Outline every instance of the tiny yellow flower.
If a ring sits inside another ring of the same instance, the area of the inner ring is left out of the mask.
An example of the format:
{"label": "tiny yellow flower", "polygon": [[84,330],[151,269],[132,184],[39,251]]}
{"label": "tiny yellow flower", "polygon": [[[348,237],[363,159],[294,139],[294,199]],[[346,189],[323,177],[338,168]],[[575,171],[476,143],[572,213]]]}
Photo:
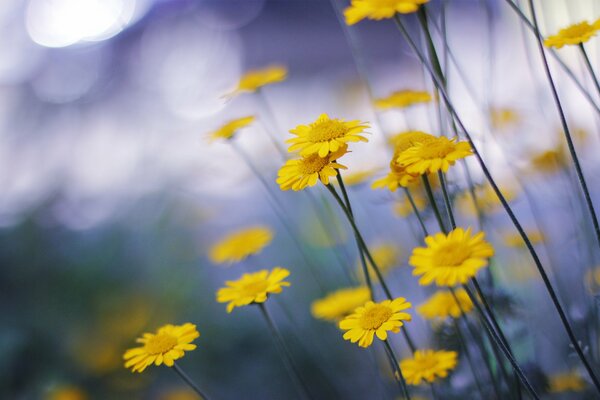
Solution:
{"label": "tiny yellow flower", "polygon": [[[391,243],[383,243],[370,247],[371,254],[381,273],[385,275],[389,273],[391,269],[397,266],[401,252],[398,246]],[[359,258],[356,264],[357,275],[360,279],[364,279],[362,264]]]}
{"label": "tiny yellow flower", "polygon": [[458,353],[454,351],[417,350],[411,358],[403,359],[400,363],[400,368],[407,384],[412,385],[418,385],[424,382],[431,383],[435,381],[439,378],[443,378],[447,377],[449,372],[455,368],[458,362]]}
{"label": "tiny yellow flower", "polygon": [[389,138],[389,143],[394,149],[398,154],[412,147],[418,143],[422,143],[436,140],[436,137],[430,134],[420,131],[416,131],[413,130],[409,131],[405,131],[398,133],[394,135]]}
{"label": "tiny yellow flower", "polygon": [[270,294],[276,294],[282,292],[283,287],[290,286],[290,283],[283,280],[290,275],[290,271],[280,267],[274,267],[271,271],[265,270],[261,270],[257,272],[244,274],[236,281],[225,281],[226,287],[219,289],[217,293],[217,302],[222,303],[227,303],[227,312],[229,313],[236,307],[240,307],[252,304],[261,303],[265,302]]}
{"label": "tiny yellow flower", "polygon": [[397,13],[404,14],[412,13],[417,11],[420,5],[427,3],[430,0],[351,0],[350,6],[344,10],[344,13],[347,25],[353,25],[365,19],[378,20],[393,18]]}
{"label": "tiny yellow flower", "polygon": [[[518,232],[511,232],[504,235],[503,239],[506,246],[510,247],[523,248],[525,247],[525,243],[521,236]],[[532,244],[539,244],[545,242],[545,236],[542,231],[536,230],[527,230],[526,233],[529,239]]]}
{"label": "tiny yellow flower", "polygon": [[298,191],[316,185],[319,180],[325,185],[329,184],[330,177],[335,177],[338,173],[337,169],[347,169],[344,165],[337,163],[336,160],[345,154],[347,150],[346,145],[335,153],[330,154],[324,158],[320,157],[318,154],[314,154],[296,159],[287,160],[278,172],[277,183],[282,191],[291,190]]}
{"label": "tiny yellow flower", "polygon": [[444,319],[450,317],[455,318],[459,318],[463,312],[468,313],[472,311],[474,305],[467,293],[463,288],[455,290],[456,299],[450,291],[442,290],[438,291],[428,298],[424,303],[417,307],[417,312],[425,319],[431,320],[436,319]]}
{"label": "tiny yellow flower", "polygon": [[591,37],[595,36],[596,32],[600,29],[600,18],[590,25],[587,21],[580,22],[559,30],[558,34],[550,36],[544,41],[545,47],[553,47],[559,49],[566,45],[578,45],[587,42]]}
{"label": "tiny yellow flower", "polygon": [[262,226],[252,226],[229,234],[213,245],[209,252],[209,257],[212,262],[216,264],[229,264],[241,261],[252,255],[260,253],[265,247],[271,243],[274,235],[270,228]]}
{"label": "tiny yellow flower", "polygon": [[404,90],[394,92],[387,97],[376,99],[375,102],[375,106],[381,109],[400,108],[406,108],[418,104],[431,102],[432,98],[429,92],[424,91]]}
{"label": "tiny yellow flower", "polygon": [[370,298],[370,290],[366,287],[355,287],[340,289],[327,295],[326,297],[313,301],[311,308],[311,314],[316,318],[335,322],[341,320],[351,313],[358,307],[365,304]]}
{"label": "tiny yellow flower", "polygon": [[494,108],[490,110],[490,121],[493,128],[497,130],[505,129],[517,125],[521,121],[521,117],[518,112],[510,108]]}
{"label": "tiny yellow flower", "polygon": [[343,338],[359,345],[361,347],[368,347],[372,344],[375,335],[381,340],[386,340],[389,332],[396,333],[400,332],[400,328],[404,325],[404,321],[411,321],[411,315],[402,311],[411,307],[411,303],[407,302],[405,298],[400,297],[393,300],[385,300],[379,303],[375,303],[371,301],[366,302],[363,306],[356,308],[352,314],[339,322],[339,328],[345,331]]}
{"label": "tiny yellow flower", "polygon": [[161,327],[154,333],[146,333],[135,341],[142,344],[142,346],[130,349],[124,353],[125,367],[132,369],[132,372],[143,372],[149,365],[154,364],[157,366],[164,364],[171,368],[174,364],[174,361],[184,356],[185,351],[193,351],[197,346],[191,343],[201,335],[196,329],[196,325],[190,323],[186,323],[182,325],[174,325],[168,324]]}
{"label": "tiny yellow flower", "polygon": [[567,154],[562,146],[557,146],[557,148],[544,151],[533,156],[531,160],[531,164],[533,168],[537,171],[541,172],[550,173],[555,172],[561,169],[565,168],[568,163]]}
{"label": "tiny yellow flower", "polygon": [[473,154],[469,142],[458,142],[454,139],[449,139],[445,137],[439,137],[432,141],[418,143],[399,154],[396,161],[405,168],[408,173],[414,174],[435,173],[439,171],[447,172],[450,166],[454,165],[455,161]]}
{"label": "tiny yellow flower", "polygon": [[585,390],[587,386],[585,382],[580,375],[575,372],[569,372],[565,373],[562,373],[549,376],[549,386],[548,391],[551,393],[574,392],[579,392]]}
{"label": "tiny yellow flower", "polygon": [[220,139],[228,140],[233,138],[236,133],[241,129],[246,127],[256,120],[254,116],[246,116],[240,118],[234,119],[221,126],[220,128],[214,131],[209,134],[209,140],[214,141]]}
{"label": "tiny yellow flower", "polygon": [[244,92],[255,92],[264,86],[284,81],[287,77],[288,72],[286,67],[279,65],[273,65],[261,69],[251,70],[245,73],[240,80],[237,87],[232,94],[233,95]]}

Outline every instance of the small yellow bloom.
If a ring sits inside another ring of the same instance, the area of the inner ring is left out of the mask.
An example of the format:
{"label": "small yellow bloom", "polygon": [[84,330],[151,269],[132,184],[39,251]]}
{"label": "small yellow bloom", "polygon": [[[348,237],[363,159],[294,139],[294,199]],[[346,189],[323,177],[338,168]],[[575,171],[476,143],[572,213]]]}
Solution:
{"label": "small yellow bloom", "polygon": [[[516,247],[525,248],[525,243],[521,236],[518,232],[511,232],[504,235],[503,239],[506,246],[511,247]],[[536,230],[527,230],[526,233],[529,239],[532,244],[539,244],[545,242],[545,236],[542,231]]]}
{"label": "small yellow bloom", "polygon": [[558,34],[550,36],[544,41],[545,47],[553,47],[559,49],[566,45],[578,45],[587,42],[591,37],[595,36],[596,32],[600,29],[600,18],[590,25],[587,21],[580,22],[559,30]]}
{"label": "small yellow bloom", "polygon": [[450,166],[454,165],[455,161],[473,154],[469,142],[458,142],[454,139],[449,139],[445,137],[439,137],[432,141],[418,143],[406,150],[401,152],[398,156],[397,163],[405,167],[407,172],[413,174],[435,173],[439,171],[447,172]]}
{"label": "small yellow bloom", "polygon": [[325,185],[329,184],[329,178],[337,176],[337,169],[346,169],[346,167],[334,161],[346,153],[348,147],[344,146],[335,153],[330,154],[324,158],[320,157],[317,153],[297,159],[292,159],[285,162],[278,172],[277,183],[283,191],[290,190],[298,191],[310,186],[316,185],[319,180]]}
{"label": "small yellow bloom", "polygon": [[567,155],[562,145],[557,147],[557,148],[548,150],[537,154],[532,157],[531,162],[533,168],[538,171],[548,173],[555,172],[565,167],[568,163]]}
{"label": "small yellow bloom", "polygon": [[[399,258],[401,253],[398,246],[390,243],[385,243],[373,246],[370,249],[371,254],[381,273],[385,275],[390,272],[391,269],[398,265]],[[362,264],[359,258],[356,264],[357,274],[362,279],[364,279]]]}
{"label": "small yellow bloom", "polygon": [[422,285],[428,285],[435,281],[438,286],[454,286],[459,283],[463,284],[476,275],[478,270],[488,265],[488,259],[494,255],[494,247],[484,240],[485,235],[483,231],[472,236],[471,229],[456,228],[447,235],[440,233],[425,238],[426,247],[415,248],[408,262],[414,267],[413,276],[422,275],[418,283]]}
{"label": "small yellow bloom", "polygon": [[600,291],[600,266],[596,266],[598,267],[593,268],[585,273],[584,282],[585,286],[587,290],[590,295],[597,295]]}
{"label": "small yellow bloom", "polygon": [[368,347],[372,344],[375,335],[381,340],[386,340],[388,335],[388,330],[395,334],[399,332],[405,321],[411,321],[411,315],[402,311],[411,307],[411,303],[407,302],[405,298],[398,297],[392,301],[386,300],[379,303],[375,303],[371,301],[366,302],[363,306],[356,308],[352,314],[339,322],[339,328],[345,331],[343,338],[359,345],[361,347]]}
{"label": "small yellow bloom", "polygon": [[378,20],[393,18],[397,13],[404,14],[412,13],[417,11],[420,5],[427,3],[430,0],[351,0],[350,6],[345,9],[344,13],[347,25],[353,25],[365,19]]}
{"label": "small yellow bloom", "polygon": [[381,189],[386,188],[392,192],[396,191],[400,187],[407,187],[414,183],[418,181],[418,175],[408,173],[405,168],[401,166],[396,163],[392,163],[390,166],[390,172],[385,176],[374,181],[371,186],[372,189]]}
{"label": "small yellow bloom", "polygon": [[75,386],[69,385],[64,385],[66,386],[61,386],[51,389],[45,398],[47,400],[87,400],[88,398],[87,394],[79,388]]}
{"label": "small yellow bloom", "polygon": [[283,280],[290,275],[290,271],[280,267],[274,267],[271,271],[265,270],[261,270],[257,272],[244,274],[236,281],[225,281],[226,287],[219,289],[217,293],[217,302],[222,303],[227,303],[227,312],[229,313],[236,307],[246,306],[246,305],[265,302],[270,294],[281,293],[283,287],[290,286],[290,283]]}
{"label": "small yellow bloom", "polygon": [[321,114],[316,121],[307,125],[300,125],[289,132],[297,136],[285,142],[292,143],[288,150],[290,152],[299,151],[300,155],[306,157],[310,155],[317,154],[322,158],[327,157],[330,153],[335,153],[346,146],[349,142],[368,141],[365,137],[360,135],[369,125],[356,120],[346,122],[339,119],[330,119],[327,114]]}
{"label": "small yellow bloom", "polygon": [[218,129],[210,133],[209,138],[212,141],[223,139],[227,140],[232,139],[237,132],[241,129],[246,127],[256,120],[254,116],[246,116],[244,117],[238,118],[230,121],[223,125]]}
{"label": "small yellow bloom", "polygon": [[174,361],[184,356],[185,351],[190,351],[195,349],[196,345],[190,343],[201,335],[196,329],[196,325],[190,323],[186,323],[182,325],[174,325],[168,324],[161,327],[154,333],[146,333],[135,341],[142,344],[142,346],[130,349],[124,353],[125,367],[132,369],[132,372],[143,372],[149,365],[154,364],[157,366],[164,364],[171,368],[174,364]]}
{"label": "small yellow bloom", "polygon": [[270,244],[273,238],[273,231],[267,227],[261,226],[254,226],[237,231],[228,235],[212,246],[209,252],[209,257],[213,263],[218,264],[235,263],[243,260],[252,255],[260,253],[266,246]]}
{"label": "small yellow bloom", "polygon": [[400,108],[406,108],[417,104],[430,102],[432,99],[431,95],[426,91],[400,90],[401,91],[396,91],[387,97],[376,99],[375,102],[376,107],[381,109]]}
{"label": "small yellow bloom", "polygon": [[450,291],[442,290],[436,292],[428,299],[424,303],[417,307],[417,312],[425,319],[431,320],[434,319],[444,319],[450,317],[459,318],[463,312],[468,313],[472,310],[474,305],[467,293],[463,288],[455,290],[456,299]]}
{"label": "small yellow bloom", "polygon": [[363,183],[372,178],[377,171],[376,167],[371,169],[363,170],[345,173],[343,177],[344,184],[349,187],[353,186],[357,186]]}
{"label": "small yellow bloom", "polygon": [[336,322],[350,314],[358,307],[365,304],[370,298],[370,290],[366,287],[343,288],[329,294],[325,297],[314,301],[311,306],[311,313],[316,318]]}
{"label": "small yellow bloom", "polygon": [[389,138],[389,143],[399,155],[402,152],[412,147],[418,143],[422,143],[436,140],[436,137],[430,134],[420,131],[413,131],[412,130],[398,133],[394,135]]}
{"label": "small yellow bloom", "polygon": [[579,392],[585,390],[587,385],[580,375],[574,372],[568,372],[566,373],[556,374],[549,377],[549,387],[548,389],[550,393],[573,392]]}
{"label": "small yellow bloom", "polygon": [[245,73],[241,78],[236,89],[234,90],[233,95],[244,92],[255,92],[262,87],[267,85],[284,81],[287,77],[288,72],[286,67],[278,65],[273,65],[261,69],[251,70]]}
{"label": "small yellow bloom", "polygon": [[505,129],[517,125],[521,121],[521,117],[518,112],[512,109],[508,108],[493,108],[490,112],[490,118],[492,127],[497,130]]}
{"label": "small yellow bloom", "polygon": [[400,368],[408,385],[418,385],[424,382],[431,383],[435,381],[439,378],[444,378],[448,376],[448,372],[453,370],[456,366],[458,361],[458,353],[454,351],[417,350],[412,358],[403,359],[400,363]]}

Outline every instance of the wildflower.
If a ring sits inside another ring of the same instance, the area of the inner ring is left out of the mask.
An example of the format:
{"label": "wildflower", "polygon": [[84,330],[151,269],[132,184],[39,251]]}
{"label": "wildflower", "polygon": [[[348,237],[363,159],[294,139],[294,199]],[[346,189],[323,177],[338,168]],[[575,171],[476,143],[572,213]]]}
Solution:
{"label": "wildflower", "polygon": [[209,257],[213,263],[219,264],[239,262],[252,255],[260,253],[273,239],[273,232],[268,227],[260,226],[253,226],[235,232],[228,235],[212,246],[209,252]]}
{"label": "wildflower", "polygon": [[171,368],[174,364],[174,361],[184,356],[185,351],[190,351],[195,349],[196,345],[190,343],[200,336],[195,324],[190,323],[186,323],[182,325],[174,325],[168,324],[161,327],[154,333],[145,333],[142,338],[135,340],[143,346],[130,349],[124,353],[125,367],[132,369],[132,372],[142,372],[150,365],[154,363],[157,366],[164,364]]}
{"label": "wildflower", "polygon": [[406,169],[395,162],[391,162],[390,165],[390,172],[385,176],[374,181],[371,186],[372,189],[377,189],[386,188],[392,192],[396,191],[400,187],[407,187],[413,183],[417,182],[418,175],[408,173]]}
{"label": "wildflower", "polygon": [[337,175],[337,169],[346,169],[346,167],[336,162],[335,161],[346,153],[347,148],[345,145],[335,153],[330,154],[323,158],[316,154],[314,154],[296,159],[287,160],[278,172],[277,183],[283,191],[291,189],[295,191],[302,190],[308,186],[314,186],[319,179],[325,185],[329,184],[329,179]]}
{"label": "wildflower", "polygon": [[[525,243],[519,232],[512,232],[504,235],[503,239],[506,246],[511,247],[518,247],[525,248]],[[545,242],[545,236],[542,231],[536,230],[527,230],[526,234],[532,244],[539,244]]]}
{"label": "wildflower", "polygon": [[87,394],[82,390],[76,386],[68,385],[52,388],[44,399],[49,400],[87,400],[88,398]]}
{"label": "wildflower", "polygon": [[348,142],[368,141],[365,137],[360,135],[369,125],[364,124],[358,120],[354,120],[346,122],[339,119],[330,119],[327,114],[321,114],[316,121],[307,125],[300,125],[289,132],[297,136],[285,142],[292,143],[288,150],[290,152],[299,151],[301,156],[306,157],[313,154],[317,154],[323,158],[332,153],[336,152],[340,149],[346,147]]}
{"label": "wildflower", "polygon": [[545,47],[552,47],[559,49],[566,45],[578,45],[587,42],[591,37],[595,36],[596,32],[600,29],[600,18],[590,25],[587,21],[580,22],[559,30],[558,34],[550,36],[544,41]]}
{"label": "wildflower", "polygon": [[574,372],[567,372],[553,375],[549,377],[549,386],[548,391],[552,393],[571,392],[579,392],[585,390],[586,386],[585,382],[580,375]]}
{"label": "wildflower", "polygon": [[412,358],[403,359],[400,363],[400,368],[408,385],[419,385],[424,381],[431,383],[438,379],[447,377],[449,371],[453,370],[457,364],[458,353],[454,351],[417,350],[414,354]]}
{"label": "wildflower", "polygon": [[375,104],[379,109],[400,108],[406,108],[416,104],[430,102],[432,99],[431,95],[426,91],[400,90],[401,91],[396,91],[387,97],[378,99],[375,100]]}
{"label": "wildflower", "polygon": [[377,171],[377,169],[373,168],[372,169],[362,170],[346,173],[344,175],[344,184],[347,186],[357,186],[365,182],[371,178]]}
{"label": "wildflower", "polygon": [[[393,207],[394,211],[398,216],[405,217],[409,215],[414,212],[413,207],[408,198],[409,197],[404,196],[401,200],[396,201]],[[418,195],[412,194],[413,200],[418,211],[424,210],[427,204],[425,197],[419,193]]]}
{"label": "wildflower", "polygon": [[443,319],[450,317],[459,318],[463,312],[468,314],[473,308],[473,303],[465,290],[461,288],[455,290],[454,296],[450,291],[440,290],[435,293],[424,303],[417,307],[417,312],[425,319],[429,320],[438,318]]}
{"label": "wildflower", "polygon": [[251,70],[245,73],[241,78],[236,89],[234,90],[233,95],[244,92],[255,92],[264,86],[284,81],[287,77],[288,72],[286,67],[278,65],[274,65],[263,68],[264,69]]}
{"label": "wildflower", "polygon": [[379,303],[375,303],[371,301],[366,302],[363,306],[356,308],[352,314],[339,322],[339,328],[345,331],[343,338],[359,345],[361,347],[369,347],[373,342],[374,334],[381,340],[387,340],[387,332],[398,333],[405,322],[412,319],[411,315],[402,311],[411,307],[411,303],[407,302],[406,299],[400,297],[393,300],[385,300]]}
{"label": "wildflower", "polygon": [[419,143],[433,141],[437,138],[430,134],[420,131],[405,131],[394,135],[390,139],[389,137],[389,142],[398,153],[398,154]]}
{"label": "wildflower", "polygon": [[223,139],[227,140],[232,139],[237,132],[241,129],[246,127],[250,124],[255,120],[255,116],[247,116],[235,119],[234,119],[221,126],[220,128],[210,133],[209,138],[212,141]]}
{"label": "wildflower", "polygon": [[262,303],[266,301],[269,294],[281,293],[283,287],[290,286],[290,283],[283,280],[290,274],[289,270],[279,267],[274,267],[271,271],[265,270],[261,270],[257,272],[244,274],[236,281],[226,281],[226,287],[219,289],[217,293],[217,301],[220,303],[227,303],[227,312],[229,313],[236,307],[245,306],[251,304]]}
{"label": "wildflower", "polygon": [[340,289],[329,294],[325,297],[314,301],[311,306],[311,313],[316,318],[331,321],[338,321],[350,314],[358,307],[365,304],[370,298],[370,290],[366,287],[355,287]]}
{"label": "wildflower", "polygon": [[492,246],[484,240],[485,235],[482,231],[472,236],[471,229],[456,228],[447,235],[440,233],[425,238],[427,247],[415,248],[408,262],[414,267],[413,275],[422,275],[418,283],[422,285],[428,285],[435,281],[438,286],[453,286],[459,283],[463,284],[476,275],[479,269],[487,266],[489,257],[493,256],[494,250]]}
{"label": "wildflower", "polygon": [[562,146],[559,146],[555,149],[551,149],[537,154],[532,157],[531,162],[533,168],[541,172],[548,172],[546,173],[554,172],[566,166],[568,162],[566,152]]}
{"label": "wildflower", "polygon": [[406,172],[413,174],[435,173],[439,171],[447,172],[450,166],[454,164],[456,160],[472,155],[472,150],[469,142],[458,142],[454,139],[449,139],[445,137],[439,137],[434,140],[415,144],[415,145],[401,152],[397,158],[397,162],[406,168]]}
{"label": "wildflower", "polygon": [[504,129],[513,126],[517,124],[521,121],[521,117],[518,112],[510,108],[494,108],[490,110],[490,119],[492,127],[497,130]]}
{"label": "wildflower", "polygon": [[[384,243],[371,247],[371,254],[381,273],[385,275],[394,267],[398,264],[398,260],[400,256],[400,251],[397,245],[389,243]],[[362,264],[359,259],[357,262],[357,269],[359,274],[362,278]]]}
{"label": "wildflower", "polygon": [[347,25],[353,25],[365,19],[378,20],[393,18],[397,13],[404,14],[412,13],[417,11],[420,5],[427,3],[430,0],[351,0],[351,5],[344,10],[345,18]]}

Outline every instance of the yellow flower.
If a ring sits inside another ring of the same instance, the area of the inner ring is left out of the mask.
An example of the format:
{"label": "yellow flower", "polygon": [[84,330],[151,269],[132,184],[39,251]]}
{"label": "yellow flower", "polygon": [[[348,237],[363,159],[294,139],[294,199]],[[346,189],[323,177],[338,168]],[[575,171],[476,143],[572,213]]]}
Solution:
{"label": "yellow flower", "polygon": [[600,18],[592,24],[590,24],[586,21],[580,22],[559,30],[558,34],[550,36],[544,41],[545,47],[553,47],[559,49],[566,45],[578,45],[587,42],[591,37],[595,36],[596,32],[600,29]]}
{"label": "yellow flower", "polygon": [[481,232],[471,236],[471,229],[456,228],[447,235],[440,233],[425,238],[427,247],[415,248],[408,262],[414,267],[413,275],[422,275],[418,283],[422,285],[429,285],[434,281],[439,286],[453,286],[459,283],[463,284],[476,275],[479,269],[487,266],[489,257],[493,256],[494,250],[492,246],[484,240],[485,234]]}
{"label": "yellow flower", "polygon": [[577,392],[585,390],[587,385],[583,379],[577,373],[573,372],[568,372],[566,373],[556,374],[549,377],[549,386],[548,390],[552,393],[569,392]]}
{"label": "yellow flower", "polygon": [[334,153],[330,154],[324,158],[320,158],[318,154],[314,154],[296,159],[287,160],[278,172],[277,183],[283,191],[291,189],[295,191],[302,190],[307,187],[316,185],[319,179],[325,185],[329,184],[329,178],[337,176],[337,169],[346,169],[346,167],[334,161],[346,153],[347,147],[345,146]]}
{"label": "yellow flower", "polygon": [[394,135],[389,138],[389,144],[392,145],[395,150],[398,154],[417,144],[431,141],[435,141],[436,137],[430,134],[420,131],[405,131]]}
{"label": "yellow flower", "polygon": [[365,19],[378,20],[393,18],[397,13],[406,14],[416,12],[421,4],[426,4],[429,0],[351,0],[351,5],[344,10],[345,17],[347,25],[353,25]]}
{"label": "yellow flower", "polygon": [[[503,239],[506,246],[511,247],[525,247],[525,243],[521,236],[518,232],[512,232],[504,235]],[[545,236],[542,231],[536,230],[527,230],[526,233],[529,239],[532,244],[539,244],[545,242]]]}
{"label": "yellow flower", "polygon": [[51,389],[45,398],[47,400],[86,400],[89,398],[84,391],[77,387],[69,385],[64,385],[66,386],[61,386]]}
{"label": "yellow flower", "polygon": [[455,289],[456,300],[450,291],[444,291],[440,290],[435,293],[421,305],[417,307],[417,312],[425,319],[429,320],[438,318],[443,319],[448,317],[459,318],[463,312],[468,314],[473,308],[473,304],[467,293],[463,288]]}
{"label": "yellow flower", "polygon": [[289,132],[297,136],[285,142],[292,143],[288,150],[290,152],[299,151],[301,156],[306,157],[313,154],[318,154],[321,159],[332,153],[335,153],[346,146],[348,142],[368,141],[365,137],[360,135],[369,125],[364,124],[358,120],[354,120],[346,122],[339,119],[330,119],[327,114],[321,114],[316,121],[307,125],[300,125]]}
{"label": "yellow flower", "polygon": [[401,91],[396,91],[387,97],[376,99],[375,104],[379,109],[400,108],[406,108],[416,104],[430,102],[432,99],[431,95],[426,91],[400,90]]}
{"label": "yellow flower", "polygon": [[404,321],[411,321],[411,315],[402,311],[411,307],[411,303],[407,302],[406,299],[399,297],[392,301],[386,300],[379,303],[368,301],[362,306],[355,309],[354,313],[339,322],[339,328],[345,331],[343,338],[359,345],[361,347],[369,347],[373,342],[374,334],[381,340],[386,340],[388,335],[387,332],[398,333],[404,324]]}
{"label": "yellow flower", "polygon": [[539,171],[544,172],[554,172],[566,166],[568,162],[566,152],[562,146],[558,146],[557,148],[545,151],[537,154],[532,157],[531,162],[533,168]]}
{"label": "yellow flower", "polygon": [[271,271],[265,270],[261,270],[257,272],[244,274],[236,281],[226,281],[226,287],[219,289],[217,293],[217,301],[220,303],[227,303],[227,312],[229,313],[236,307],[246,306],[246,305],[265,302],[270,294],[280,293],[283,287],[290,286],[290,283],[283,280],[291,274],[289,270],[279,267],[274,267]]}
{"label": "yellow flower", "polygon": [[[408,198],[405,195],[402,199],[395,202],[394,207],[394,212],[398,215],[402,217],[406,217],[414,212],[413,208]],[[421,211],[426,208],[427,202],[424,196],[416,193],[411,193],[417,210]]]}
{"label": "yellow flower", "polygon": [[596,295],[600,290],[600,266],[596,266],[598,267],[593,268],[585,273],[584,282],[586,288],[589,294]]}
{"label": "yellow flower", "polygon": [[223,125],[218,129],[209,134],[209,139],[212,141],[223,139],[227,140],[233,138],[237,131],[248,126],[250,124],[255,120],[255,116],[247,116],[231,120]]}
{"label": "yellow flower", "polygon": [[493,128],[498,130],[507,128],[514,125],[518,124],[521,120],[519,113],[512,109],[508,108],[493,108],[490,112],[490,116],[491,124]]}
{"label": "yellow flower", "polygon": [[196,325],[190,323],[186,323],[182,325],[174,325],[168,324],[161,327],[154,333],[146,333],[135,341],[142,344],[142,346],[130,349],[124,353],[125,367],[132,369],[132,372],[142,372],[150,365],[154,363],[157,366],[164,364],[171,368],[174,364],[174,361],[184,356],[185,351],[190,351],[195,349],[196,345],[190,343],[201,335],[196,329]]}
{"label": "yellow flower", "polygon": [[376,167],[371,169],[362,170],[346,173],[344,174],[343,179],[345,185],[350,187],[351,186],[356,186],[361,184],[369,180],[377,171]]}
{"label": "yellow flower", "polygon": [[[400,255],[400,251],[398,246],[390,243],[385,243],[370,247],[371,254],[381,273],[385,275],[394,267],[397,266]],[[359,259],[357,262],[357,272],[359,277],[364,278],[362,268],[362,264]]]}
{"label": "yellow flower", "polygon": [[200,400],[199,395],[191,389],[185,388],[179,388],[175,389],[172,389],[161,394],[158,400]]}
{"label": "yellow flower", "polygon": [[413,174],[409,174],[404,167],[400,166],[396,163],[390,165],[391,170],[387,175],[374,181],[371,186],[372,189],[379,189],[386,188],[393,192],[397,190],[400,187],[407,187],[413,183],[417,182],[418,175]]}
{"label": "yellow flower", "polygon": [[417,350],[414,354],[412,358],[403,359],[400,363],[400,368],[408,385],[418,385],[425,381],[432,384],[436,379],[447,377],[448,373],[456,367],[458,354],[454,351]]}
{"label": "yellow flower", "polygon": [[254,226],[237,231],[228,235],[212,246],[209,252],[209,257],[213,263],[219,264],[232,263],[241,261],[252,255],[258,254],[265,247],[270,244],[273,238],[273,232],[268,227],[260,226]]}
{"label": "yellow flower", "polygon": [[254,92],[262,87],[267,85],[284,81],[287,77],[288,72],[286,67],[278,65],[273,65],[261,69],[251,70],[245,73],[241,78],[233,94],[237,94],[243,92]]}
{"label": "yellow flower", "polygon": [[[491,185],[475,187],[475,196],[477,201],[478,209],[484,213],[492,213],[502,206],[502,205]],[[476,213],[475,205],[472,197],[470,191],[466,191],[457,197],[457,207],[466,214],[475,215]],[[516,198],[516,192],[514,189],[507,187],[502,187],[501,191],[506,200],[509,202]]]}
{"label": "yellow flower", "polygon": [[454,164],[456,160],[472,155],[472,150],[469,142],[458,142],[454,139],[449,139],[445,137],[439,137],[432,141],[418,143],[408,149],[401,152],[396,161],[401,165],[405,167],[407,172],[413,174],[435,173],[439,171],[447,172],[450,166]]}
{"label": "yellow flower", "polygon": [[370,298],[370,290],[366,287],[343,288],[329,294],[325,297],[314,301],[311,306],[311,313],[316,318],[335,322],[345,317],[353,312],[358,307],[366,303]]}

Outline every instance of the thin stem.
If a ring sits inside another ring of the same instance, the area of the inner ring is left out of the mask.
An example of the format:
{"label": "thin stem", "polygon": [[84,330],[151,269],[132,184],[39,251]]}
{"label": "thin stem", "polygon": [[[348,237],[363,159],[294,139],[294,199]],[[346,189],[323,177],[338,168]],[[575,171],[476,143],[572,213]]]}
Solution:
{"label": "thin stem", "polygon": [[207,400],[209,399],[207,395],[201,391],[199,387],[197,385],[183,370],[178,364],[179,363],[175,362],[174,361],[173,368],[178,375],[200,396],[202,400]]}
{"label": "thin stem", "polygon": [[444,234],[448,232],[445,227],[442,219],[441,214],[436,203],[430,183],[427,174],[421,175],[427,196],[434,213],[440,228]]}
{"label": "thin stem", "polygon": [[580,49],[585,62],[585,64],[592,79],[597,90],[599,95],[600,95],[600,83],[594,71],[586,50],[583,43],[580,43],[579,46]]}
{"label": "thin stem", "polygon": [[398,383],[400,384],[402,392],[404,396],[407,400],[411,399],[410,395],[408,391],[407,385],[400,369],[400,365],[391,346],[388,341],[389,340],[384,340],[384,345],[393,365],[393,373]]}
{"label": "thin stem", "polygon": [[438,172],[438,177],[440,181],[447,213],[451,224],[452,229],[456,229],[456,222],[454,216],[450,199],[448,192],[445,176],[443,172],[440,169]]}
{"label": "thin stem", "polygon": [[404,187],[405,194],[408,200],[411,205],[412,209],[418,220],[422,230],[425,237],[429,235],[428,231],[426,227],[423,219],[418,208],[410,191],[407,187]]}
{"label": "thin stem", "polygon": [[[480,378],[477,372],[472,356],[462,332],[458,323],[456,319],[452,318],[452,321],[459,340],[460,345],[463,349],[470,369],[479,392],[482,399],[486,399],[485,393],[482,386],[481,387]],[[496,383],[491,375],[491,380],[494,384],[494,387],[496,387]],[[499,393],[497,392],[498,399],[501,398]]]}
{"label": "thin stem", "polygon": [[267,125],[269,125],[265,131],[273,145],[277,150],[281,157],[284,161],[288,159],[288,155],[285,150],[276,138],[276,134],[275,134],[278,130],[277,124],[274,115],[275,115],[266,99],[264,92],[259,88],[255,94],[255,99],[257,99],[259,106],[263,119],[267,121]]}

